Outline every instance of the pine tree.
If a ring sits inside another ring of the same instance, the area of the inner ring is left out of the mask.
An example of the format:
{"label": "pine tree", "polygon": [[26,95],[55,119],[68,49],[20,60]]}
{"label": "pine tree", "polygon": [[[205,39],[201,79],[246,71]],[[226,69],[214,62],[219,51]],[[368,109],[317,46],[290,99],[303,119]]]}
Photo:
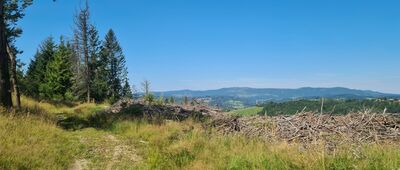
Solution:
{"label": "pine tree", "polygon": [[61,42],[58,47],[57,51],[54,55],[54,58],[48,63],[44,78],[45,82],[41,84],[39,89],[41,89],[41,95],[47,99],[58,100],[65,100],[67,92],[69,91],[72,85],[71,78],[72,78],[71,65],[70,57],[72,53],[71,51],[65,43],[61,37]]}
{"label": "pine tree", "polygon": [[107,57],[103,58],[101,54],[101,42],[99,38],[98,32],[95,26],[91,25],[88,33],[89,35],[89,41],[90,67],[91,83],[91,94],[95,101],[101,102],[105,100],[107,97],[107,73],[108,75],[107,68],[108,61]]}
{"label": "pine tree", "polygon": [[39,89],[40,85],[45,83],[44,79],[47,68],[49,61],[52,61],[56,50],[55,49],[56,47],[52,37],[48,37],[45,41],[44,40],[34,58],[29,65],[25,81],[29,83],[26,88],[26,94],[36,98],[41,97],[46,97],[43,93],[44,96],[40,96],[41,90]]}
{"label": "pine tree", "polygon": [[122,96],[125,98],[133,99],[133,94],[131,88],[127,79],[125,79],[125,81],[122,91]]}
{"label": "pine tree", "polygon": [[108,99],[112,102],[114,102],[118,100],[122,97],[122,82],[127,79],[127,70],[125,64],[125,57],[113,30],[111,29],[110,29],[107,34],[103,43],[101,55],[102,55],[102,58],[107,58],[104,60],[108,62],[107,67],[107,71],[108,79],[107,83],[108,91]]}

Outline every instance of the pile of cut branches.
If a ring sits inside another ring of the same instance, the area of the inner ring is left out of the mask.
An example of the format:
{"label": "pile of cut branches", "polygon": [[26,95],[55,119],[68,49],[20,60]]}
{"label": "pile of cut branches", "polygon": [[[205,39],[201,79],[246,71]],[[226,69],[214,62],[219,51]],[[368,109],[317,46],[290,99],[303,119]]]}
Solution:
{"label": "pile of cut branches", "polygon": [[267,116],[236,117],[228,114],[220,114],[212,117],[211,126],[216,128],[224,134],[240,133],[250,137],[260,137],[268,141],[281,140],[292,142],[310,143],[320,141],[324,141],[332,145],[347,142],[359,143],[364,142],[395,141],[400,141],[400,114],[378,114],[366,112],[343,115],[317,114],[308,112],[298,114],[291,116],[275,116],[271,117]]}
{"label": "pile of cut branches", "polygon": [[192,106],[170,105],[172,104],[164,105],[159,105],[149,104],[143,101],[137,100],[125,99],[119,101],[106,110],[97,115],[106,115],[110,117],[114,116],[120,118],[134,118],[132,119],[142,118],[151,121],[161,121],[168,120],[181,121],[190,118],[202,119],[212,114],[215,114],[219,111],[208,107],[199,105],[197,106]]}

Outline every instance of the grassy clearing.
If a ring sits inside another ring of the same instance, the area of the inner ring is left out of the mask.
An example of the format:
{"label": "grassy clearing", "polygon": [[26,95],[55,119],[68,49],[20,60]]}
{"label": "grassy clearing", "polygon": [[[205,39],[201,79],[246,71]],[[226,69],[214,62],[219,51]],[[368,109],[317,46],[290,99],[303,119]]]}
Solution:
{"label": "grassy clearing", "polygon": [[90,144],[82,142],[83,136],[89,136],[89,140],[95,140],[105,135],[100,130],[91,130],[87,129],[80,131],[73,132],[64,130],[56,125],[52,120],[56,117],[61,115],[66,116],[86,117],[107,106],[106,104],[80,104],[76,103],[60,104],[54,104],[46,102],[38,102],[32,99],[26,97],[22,97],[20,102],[24,105],[20,110],[10,113],[4,110],[0,110],[0,169],[68,169],[77,159],[84,158],[97,158],[89,151],[94,147]]}
{"label": "grassy clearing", "polygon": [[251,116],[256,115],[262,111],[263,109],[263,107],[247,107],[249,108],[240,109],[231,111],[230,113],[234,115],[241,116]]}
{"label": "grassy clearing", "polygon": [[[213,130],[203,128],[200,123],[189,120],[181,122],[168,122],[162,125],[154,125],[141,120],[115,122],[110,128],[102,129],[87,128],[74,131],[64,130],[39,115],[21,116],[11,116],[3,111],[0,115],[0,169],[69,169],[77,162],[85,162],[84,167],[92,169],[227,169],[398,169],[400,165],[400,149],[398,144],[372,144],[356,147],[349,145],[339,146],[337,150],[330,154],[326,153],[323,144],[316,144],[306,150],[300,144],[277,143],[266,143],[262,140],[245,138],[241,136],[224,136]],[[73,116],[80,116],[91,115],[93,111],[105,106],[92,104],[76,105],[69,107],[65,105],[54,105],[47,103],[38,103],[33,100],[26,99],[25,104],[29,103],[29,107],[35,107],[39,108],[48,115],[53,116],[59,113],[66,113]]]}
{"label": "grassy clearing", "polygon": [[21,98],[22,108],[21,112],[29,113],[34,114],[40,114],[44,115],[48,117],[54,117],[60,115],[66,116],[68,117],[75,116],[83,118],[87,117],[98,111],[99,111],[108,107],[108,104],[85,103],[81,104],[79,103],[61,103],[57,104],[46,102],[39,102],[33,99],[26,97],[22,96]]}
{"label": "grassy clearing", "polygon": [[39,119],[31,117],[22,117],[0,116],[0,169],[58,169],[61,167],[68,167],[71,163],[76,155],[84,150],[84,146],[80,144],[78,139],[72,135],[64,132],[64,131],[56,127],[55,125]]}

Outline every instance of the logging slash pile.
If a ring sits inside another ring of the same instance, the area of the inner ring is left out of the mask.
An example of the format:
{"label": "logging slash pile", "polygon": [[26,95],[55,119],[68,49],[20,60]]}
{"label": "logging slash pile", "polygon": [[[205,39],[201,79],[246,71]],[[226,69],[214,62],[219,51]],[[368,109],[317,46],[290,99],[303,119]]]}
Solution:
{"label": "logging slash pile", "polygon": [[333,147],[338,144],[349,142],[353,143],[376,142],[383,141],[396,142],[400,142],[400,114],[393,114],[383,113],[377,114],[366,111],[358,113],[353,113],[345,115],[334,115],[313,113],[309,112],[296,114],[291,116],[257,116],[239,117],[204,106],[155,105],[149,105],[141,101],[127,100],[121,100],[105,111],[106,114],[117,115],[121,113],[130,116],[145,118],[151,121],[155,120],[160,121],[170,120],[181,121],[191,117],[203,119],[208,117],[208,121],[203,121],[204,127],[210,127],[215,129],[223,134],[240,134],[249,137],[256,137],[268,141],[284,141],[291,142],[310,143],[324,141],[328,145]]}
{"label": "logging slash pile", "polygon": [[185,120],[189,118],[202,119],[216,114],[220,111],[215,109],[200,105],[196,106],[192,106],[170,105],[161,105],[147,104],[146,102],[138,100],[125,99],[119,101],[106,110],[98,114],[110,115],[114,115],[119,117],[124,116],[122,117],[137,118],[143,118],[149,121],[160,121],[169,120],[180,121]]}
{"label": "logging slash pile", "polygon": [[338,144],[349,142],[353,143],[376,142],[385,141],[400,142],[400,114],[375,114],[367,112],[342,115],[317,114],[309,112],[307,113],[302,113],[291,116],[276,116],[272,117],[266,116],[236,117],[225,114],[213,117],[212,122],[212,126],[216,128],[224,134],[240,133],[246,136],[255,137],[260,137],[268,141],[280,141],[308,143],[323,141],[332,147]]}

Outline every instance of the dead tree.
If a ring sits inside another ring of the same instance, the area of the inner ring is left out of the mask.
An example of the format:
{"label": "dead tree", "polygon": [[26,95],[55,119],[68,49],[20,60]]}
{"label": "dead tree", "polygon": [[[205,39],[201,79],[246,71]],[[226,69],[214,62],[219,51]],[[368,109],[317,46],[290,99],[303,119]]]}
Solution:
{"label": "dead tree", "polygon": [[20,108],[21,104],[20,97],[20,92],[18,84],[17,71],[17,65],[16,56],[14,50],[12,50],[8,43],[7,45],[7,52],[9,56],[9,59],[11,67],[11,80],[13,88],[12,88],[15,95],[15,106],[16,108]]}

